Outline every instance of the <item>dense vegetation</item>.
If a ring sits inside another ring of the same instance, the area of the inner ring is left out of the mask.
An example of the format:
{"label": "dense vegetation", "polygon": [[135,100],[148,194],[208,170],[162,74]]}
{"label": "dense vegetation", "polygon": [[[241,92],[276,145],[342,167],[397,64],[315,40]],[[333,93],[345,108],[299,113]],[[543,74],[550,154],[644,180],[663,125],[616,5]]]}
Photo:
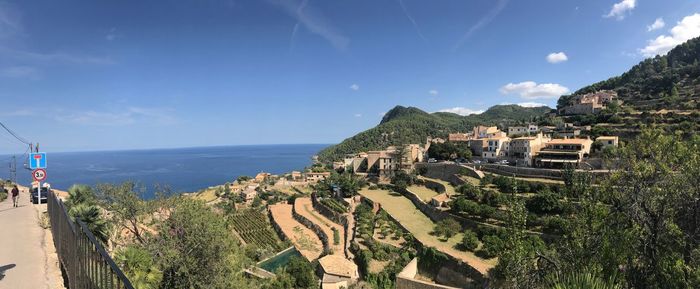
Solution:
{"label": "dense vegetation", "polygon": [[[577,95],[602,90],[615,90],[625,105],[634,107],[639,110],[672,109],[697,109],[699,104],[697,94],[700,87],[700,38],[695,38],[684,43],[671,50],[667,55],[646,59],[635,66],[624,74],[582,88],[573,94]],[[570,96],[563,96],[558,103],[559,107],[569,102]]]}
{"label": "dense vegetation", "polygon": [[[547,247],[528,245],[525,228],[529,218],[525,203],[516,199],[509,206],[506,234],[502,238],[502,247],[495,253],[499,258],[499,265],[490,273],[494,280],[494,286],[501,288],[589,288],[585,287],[565,287],[575,281],[600,284],[606,288],[700,288],[700,189],[697,185],[700,181],[700,137],[695,136],[685,140],[678,135],[668,135],[659,130],[644,130],[638,137],[626,146],[615,152],[621,167],[602,181],[600,186],[591,186],[591,175],[574,171],[566,183],[565,192],[577,199],[578,207],[576,214],[572,214],[563,227],[561,237]],[[546,197],[539,201],[539,209],[556,208]]]}
{"label": "dense vegetation", "polygon": [[425,144],[427,137],[437,137],[446,138],[451,132],[467,132],[477,125],[498,125],[503,126],[533,119],[550,111],[548,107],[527,108],[516,105],[497,105],[490,108],[485,112],[477,115],[462,116],[452,113],[440,112],[431,114],[414,107],[406,107],[398,106],[387,112],[378,126],[360,133],[338,144],[325,149],[319,153],[319,159],[324,162],[329,162],[343,158],[347,154],[352,154],[364,151],[385,149],[388,145],[415,144]]}

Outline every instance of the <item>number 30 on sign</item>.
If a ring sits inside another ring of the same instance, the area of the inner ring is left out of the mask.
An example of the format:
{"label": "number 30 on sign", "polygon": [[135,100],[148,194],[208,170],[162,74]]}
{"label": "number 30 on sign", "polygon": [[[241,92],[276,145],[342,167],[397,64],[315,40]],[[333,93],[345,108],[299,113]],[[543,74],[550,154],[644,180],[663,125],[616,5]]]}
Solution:
{"label": "number 30 on sign", "polygon": [[46,179],[46,171],[43,169],[37,169],[33,171],[33,179],[36,181],[40,182]]}

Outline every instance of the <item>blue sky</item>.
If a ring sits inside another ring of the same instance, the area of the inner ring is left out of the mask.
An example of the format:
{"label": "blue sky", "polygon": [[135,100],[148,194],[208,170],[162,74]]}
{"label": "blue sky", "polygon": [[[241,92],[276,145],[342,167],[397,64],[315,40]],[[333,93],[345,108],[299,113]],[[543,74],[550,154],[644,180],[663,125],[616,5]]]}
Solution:
{"label": "blue sky", "polygon": [[[700,0],[602,0],[598,1],[550,0],[527,1],[509,0],[438,1],[394,0],[295,0],[243,1],[209,0],[149,1],[136,0],[106,1],[0,0],[0,120],[28,139],[41,143],[46,151],[68,151],[249,144],[296,143],[334,143],[377,124],[383,113],[396,105],[415,106],[428,111],[478,112],[498,103],[555,104],[558,95],[624,72],[646,56],[661,54],[686,39],[700,34]],[[23,146],[0,133],[0,152],[23,152]]]}

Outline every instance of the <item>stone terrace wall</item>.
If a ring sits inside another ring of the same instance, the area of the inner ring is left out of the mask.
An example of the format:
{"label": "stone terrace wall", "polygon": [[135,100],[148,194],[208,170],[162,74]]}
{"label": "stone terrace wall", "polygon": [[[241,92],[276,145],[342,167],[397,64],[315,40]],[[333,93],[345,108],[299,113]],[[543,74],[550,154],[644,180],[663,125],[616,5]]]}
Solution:
{"label": "stone terrace wall", "polygon": [[[329,208],[318,201],[315,193],[312,193],[311,196],[312,205],[315,210],[330,220],[338,224],[342,225],[345,233],[349,231],[349,224],[347,215],[341,214]],[[347,233],[344,239],[345,256],[349,256],[353,256],[352,255],[349,249],[351,239],[349,241]],[[342,202],[348,206],[351,206],[346,201],[342,200]],[[352,236],[354,240],[354,232]]]}
{"label": "stone terrace wall", "polygon": [[[448,254],[444,254],[448,259],[451,266],[459,267],[465,269],[465,275],[474,280],[483,280],[484,276],[480,272],[461,260],[457,259],[452,256]],[[409,232],[411,231],[407,228],[396,219],[392,215],[385,211],[387,216],[405,232]],[[418,246],[419,250],[422,250],[429,247],[416,238],[413,238],[416,245]],[[373,207],[375,202],[367,198],[363,197],[361,201]],[[423,288],[429,289],[430,288],[453,288],[451,287],[403,287],[405,288],[414,288],[418,289]],[[379,211],[385,210],[380,205]],[[402,287],[398,287],[398,277],[397,280],[397,289]]]}
{"label": "stone terrace wall", "polygon": [[320,226],[319,226],[300,214],[296,212],[296,206],[292,206],[292,211],[294,219],[301,223],[313,231],[319,237],[323,244],[324,250],[324,255],[329,254],[330,252],[330,248],[329,236],[327,236]]}

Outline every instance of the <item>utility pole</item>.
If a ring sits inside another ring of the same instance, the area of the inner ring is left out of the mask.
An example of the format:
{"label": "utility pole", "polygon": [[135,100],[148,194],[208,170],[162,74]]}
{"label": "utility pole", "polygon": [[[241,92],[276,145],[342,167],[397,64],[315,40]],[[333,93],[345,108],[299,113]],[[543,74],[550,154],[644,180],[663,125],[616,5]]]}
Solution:
{"label": "utility pole", "polygon": [[10,164],[10,176],[11,180],[15,185],[17,181],[16,178],[16,164],[17,166],[16,160],[16,156],[13,155],[12,157],[12,161]]}

